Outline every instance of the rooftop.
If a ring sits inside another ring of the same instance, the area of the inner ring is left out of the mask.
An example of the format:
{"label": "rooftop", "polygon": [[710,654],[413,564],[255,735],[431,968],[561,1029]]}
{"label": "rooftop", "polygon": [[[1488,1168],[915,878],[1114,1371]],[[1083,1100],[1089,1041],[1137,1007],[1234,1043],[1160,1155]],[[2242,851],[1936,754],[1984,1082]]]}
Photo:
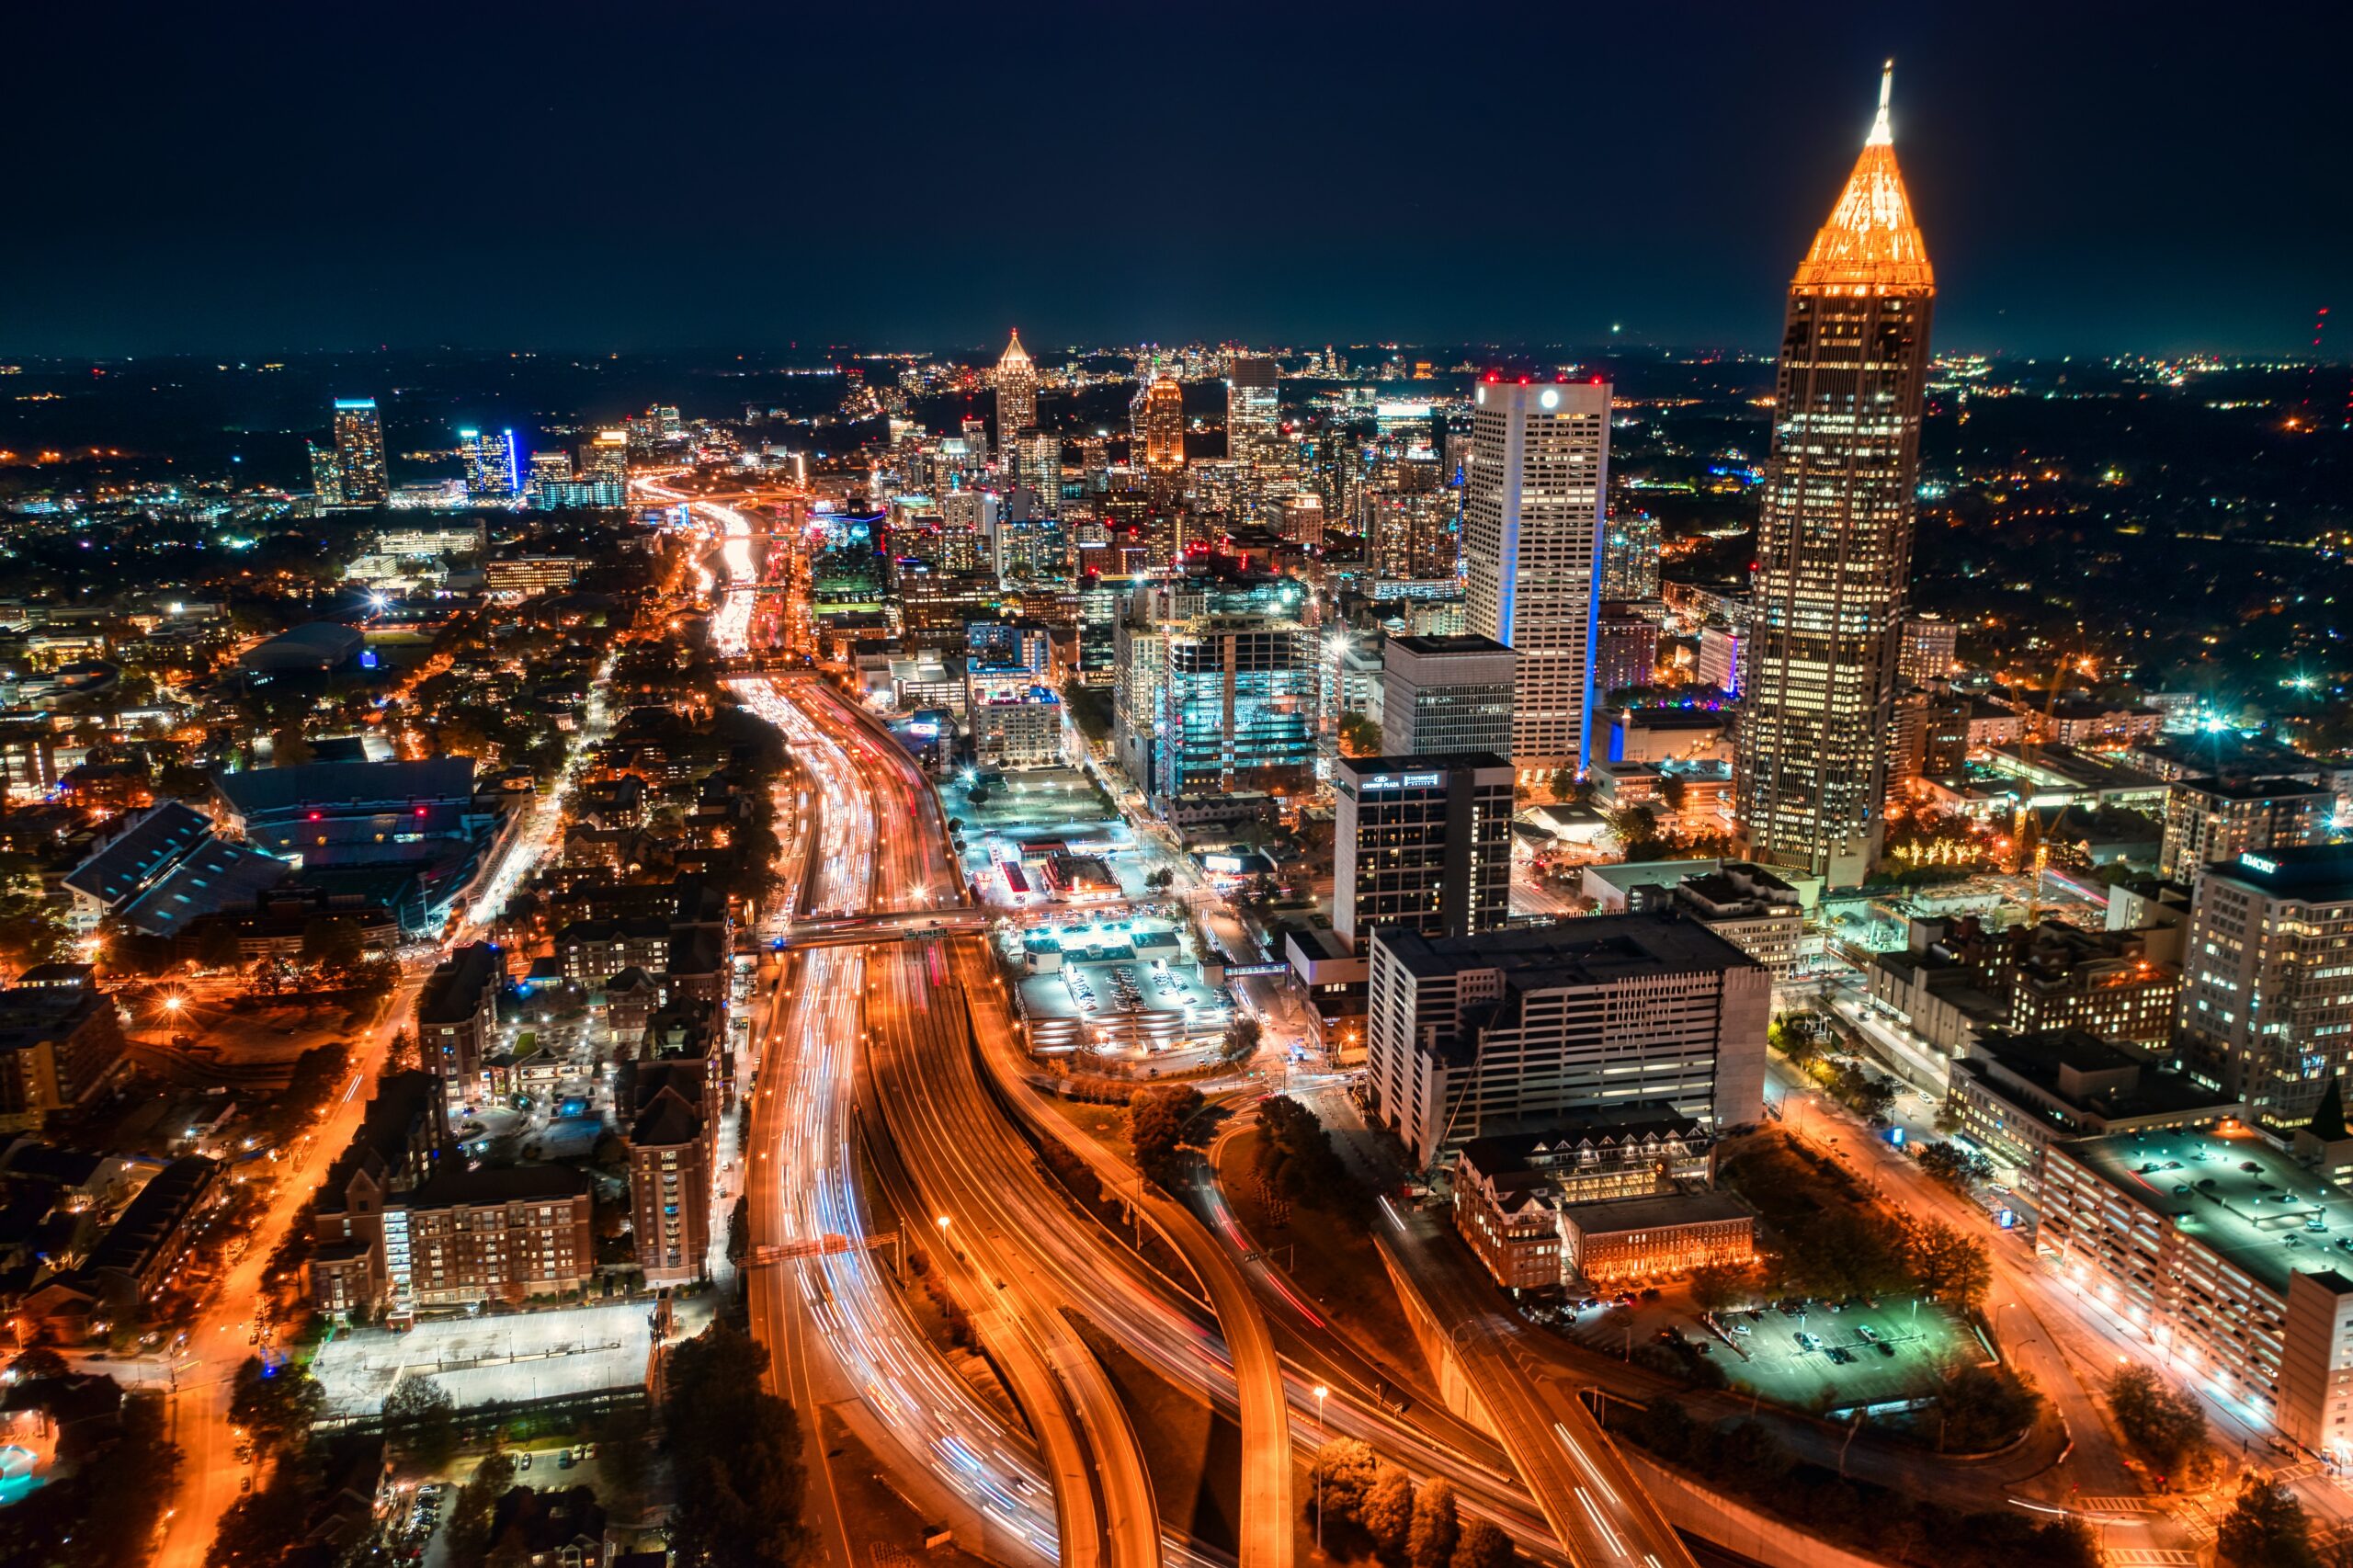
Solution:
{"label": "rooftop", "polygon": [[245,816],[310,805],[383,803],[389,801],[472,799],[475,762],[470,758],[454,756],[366,763],[318,763],[216,775],[214,787],[235,812]]}
{"label": "rooftop", "polygon": [[1513,656],[1513,649],[1493,639],[1480,634],[1458,634],[1454,635],[1404,635],[1387,639],[1387,646],[1396,648],[1418,657],[1494,655]]}
{"label": "rooftop", "polygon": [[2201,874],[2249,886],[2274,895],[2311,902],[2353,901],[2353,844],[2243,852],[2235,860],[2209,865]]}
{"label": "rooftop", "polygon": [[1700,923],[1670,915],[1597,915],[1556,926],[1501,930],[1460,937],[1427,937],[1415,933],[1378,931],[1373,942],[1420,980],[1440,979],[1465,972],[1500,970],[1518,990],[1604,985],[1640,976],[1683,971],[1759,968],[1757,961]]}
{"label": "rooftop", "polygon": [[2284,1291],[2290,1274],[2353,1265],[2353,1199],[2251,1132],[2227,1133],[2208,1130],[2124,1133],[2065,1143],[2061,1149],[2141,1207],[2166,1217],[2177,1228],[2271,1291]]}
{"label": "rooftop", "polygon": [[1587,1236],[1645,1229],[1661,1228],[1750,1218],[1753,1211],[1732,1194],[1714,1191],[1695,1192],[1606,1199],[1565,1205],[1562,1210],[1563,1223]]}

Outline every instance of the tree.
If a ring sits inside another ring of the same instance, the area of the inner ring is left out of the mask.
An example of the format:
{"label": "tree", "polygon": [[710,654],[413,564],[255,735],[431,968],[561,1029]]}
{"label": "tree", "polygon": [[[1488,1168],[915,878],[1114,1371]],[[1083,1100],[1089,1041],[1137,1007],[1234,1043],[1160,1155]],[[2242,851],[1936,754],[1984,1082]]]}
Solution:
{"label": "tree", "polygon": [[1228,1026],[1223,1041],[1224,1053],[1228,1059],[1238,1061],[1247,1059],[1257,1049],[1264,1030],[1258,1019],[1246,1014],[1238,1014]]}
{"label": "tree", "polygon": [[17,1381],[26,1381],[66,1376],[71,1366],[60,1353],[46,1346],[37,1346],[21,1352],[10,1364],[9,1369]]}
{"label": "tree", "polygon": [[1270,1188],[1290,1200],[1347,1218],[1360,1218],[1365,1203],[1363,1191],[1337,1153],[1329,1133],[1313,1111],[1297,1099],[1278,1096],[1262,1102],[1259,1109],[1260,1139],[1256,1158],[1256,1174]]}
{"label": "tree", "polygon": [[1317,1452],[1309,1473],[1311,1507],[1318,1497],[1326,1523],[1361,1524],[1366,1498],[1378,1475],[1378,1463],[1370,1446],[1358,1439],[1336,1438],[1324,1442]]}
{"label": "tree", "polygon": [[599,1473],[612,1491],[614,1502],[628,1508],[642,1506],[650,1475],[650,1420],[643,1404],[618,1405],[604,1417],[597,1429]]}
{"label": "tree", "polygon": [[1407,1551],[1415,1517],[1415,1489],[1411,1477],[1400,1469],[1382,1469],[1363,1499],[1361,1523],[1382,1556],[1394,1562],[1403,1561]]}
{"label": "tree", "polygon": [[2218,1527],[2217,1546],[2222,1559],[2242,1568],[2307,1568],[2315,1562],[2309,1520],[2294,1494],[2281,1483],[2266,1477],[2250,1475]]}
{"label": "tree", "polygon": [[382,1414],[385,1434],[416,1466],[435,1471],[446,1466],[455,1450],[457,1439],[454,1400],[438,1382],[421,1373],[403,1377],[383,1402]]}
{"label": "tree", "polygon": [[1556,801],[1565,801],[1573,798],[1578,788],[1575,773],[1572,767],[1563,766],[1553,772],[1549,781],[1551,791]]}
{"label": "tree", "polygon": [[1934,1298],[1974,1312],[1981,1306],[1992,1282],[1991,1260],[1983,1244],[1932,1218],[1915,1226],[1909,1235],[1909,1262],[1921,1286]]}
{"label": "tree", "polygon": [[1509,1536],[1499,1527],[1485,1518],[1474,1518],[1464,1523],[1449,1568],[1515,1568],[1516,1550]]}
{"label": "tree", "polygon": [[266,1364],[257,1357],[248,1357],[234,1374],[230,1415],[232,1423],[252,1435],[256,1446],[277,1451],[294,1447],[306,1437],[324,1406],[324,1390],[307,1371],[290,1363]]}
{"label": "tree", "polygon": [[454,1568],[482,1568],[492,1544],[491,1532],[496,1504],[513,1485],[517,1464],[512,1455],[499,1449],[484,1458],[455,1495],[444,1534],[448,1556]]}
{"label": "tree", "polygon": [[1414,1501],[1407,1554],[1414,1568],[1449,1568],[1461,1534],[1455,1494],[1449,1482],[1437,1478],[1420,1489]]}
{"label": "tree", "polygon": [[730,1212],[726,1242],[726,1256],[731,1265],[740,1267],[750,1250],[750,1220],[747,1197],[739,1197]]}
{"label": "tree", "polygon": [[1346,712],[1341,715],[1337,726],[1337,733],[1343,755],[1354,757],[1380,756],[1382,737],[1381,725],[1368,716],[1356,712]]}
{"label": "tree", "polygon": [[1186,1126],[1205,1104],[1199,1091],[1188,1085],[1162,1085],[1138,1089],[1131,1098],[1128,1115],[1128,1134],[1139,1170],[1162,1187],[1173,1186],[1181,1168],[1178,1154],[1184,1142]]}
{"label": "tree", "polygon": [[2121,1367],[2109,1376],[2104,1391],[2117,1425],[2127,1443],[2157,1471],[2160,1483],[2188,1482],[2206,1468],[2212,1452],[2204,1414],[2195,1401],[2168,1388],[2148,1368],[2136,1364]]}
{"label": "tree", "polygon": [[1949,1142],[1924,1145],[1918,1150],[1917,1159],[1922,1171],[1932,1178],[1958,1191],[1966,1191],[1972,1182],[1989,1178],[1993,1173],[1991,1162],[1986,1157]]}
{"label": "tree", "polygon": [[347,970],[361,961],[365,949],[364,937],[357,923],[347,916],[313,916],[304,924],[300,952],[302,960],[324,971]]}
{"label": "tree", "polygon": [[212,919],[202,925],[198,937],[195,961],[199,968],[222,969],[233,968],[243,958],[241,942],[235,926],[227,920]]}
{"label": "tree", "polygon": [[2005,1369],[1972,1366],[1954,1374],[1938,1398],[1940,1414],[1939,1448],[1952,1452],[1983,1452],[1998,1447],[2019,1435],[2035,1420],[2042,1403],[2040,1395],[2021,1378]]}
{"label": "tree", "polygon": [[1712,1266],[1695,1271],[1691,1278],[1690,1288],[1695,1304],[1704,1311],[1717,1312],[1743,1305],[1759,1294],[1759,1277],[1756,1268],[1747,1267]]}
{"label": "tree", "polygon": [[766,1349],[722,1320],[672,1352],[664,1409],[679,1506],[673,1518],[672,1544],[678,1562],[692,1568],[772,1568],[800,1561],[810,1540],[801,1517],[806,1480],[801,1427],[793,1407],[761,1386],[769,1358]]}

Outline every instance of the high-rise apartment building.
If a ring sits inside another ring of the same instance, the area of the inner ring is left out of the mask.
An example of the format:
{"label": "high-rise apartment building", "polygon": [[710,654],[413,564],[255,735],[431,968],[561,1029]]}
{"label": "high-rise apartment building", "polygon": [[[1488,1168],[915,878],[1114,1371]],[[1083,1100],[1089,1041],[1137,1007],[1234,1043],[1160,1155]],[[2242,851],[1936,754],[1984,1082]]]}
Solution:
{"label": "high-rise apartment building", "polygon": [[1400,635],[1388,638],[1383,645],[1382,742],[1385,750],[1396,754],[1484,752],[1508,756],[1518,656],[1512,650],[1486,636],[1467,635],[1445,637]]}
{"label": "high-rise apartment building", "polygon": [[528,485],[529,493],[536,497],[546,497],[552,486],[568,485],[574,479],[573,460],[568,449],[535,450],[530,456],[528,472]]}
{"label": "high-rise apartment building", "polygon": [[2336,808],[2336,794],[2330,786],[2293,777],[2258,778],[2211,777],[2176,779],[2167,786],[2159,871],[2166,877],[2187,881],[2206,863],[2230,859],[2250,851],[2260,853],[2322,844]]}
{"label": "high-rise apartment building", "polygon": [[390,491],[381,416],[376,401],[371,398],[335,400],[333,420],[340,502],[348,506],[376,506],[389,501]]}
{"label": "high-rise apartment building", "polygon": [[1654,515],[1640,510],[1609,517],[1606,525],[1603,566],[1602,596],[1608,600],[1649,600],[1660,597],[1662,539],[1659,522]]}
{"label": "high-rise apartment building", "polygon": [[1506,644],[1518,654],[1513,760],[1524,776],[1540,777],[1585,763],[1592,719],[1594,624],[1600,585],[1601,522],[1606,495],[1610,388],[1604,382],[1516,384],[1491,379],[1479,383],[1474,395],[1473,440],[1465,502],[1466,618],[1471,631]]}
{"label": "high-rise apartment building", "polygon": [[1032,429],[1021,435],[1010,449],[1017,484],[1036,492],[1040,508],[1050,516],[1061,512],[1062,498],[1063,458],[1061,438],[1056,435]]}
{"label": "high-rise apartment building", "polygon": [[512,429],[485,431],[467,427],[457,432],[466,468],[466,486],[469,496],[476,500],[495,501],[513,500],[522,493],[519,454]]}
{"label": "high-rise apartment building", "polygon": [[1697,683],[1737,698],[1741,690],[1740,631],[1726,623],[1710,621],[1701,627],[1696,647],[1694,673]]}
{"label": "high-rise apartment building", "polygon": [[1509,915],[1510,836],[1516,779],[1508,761],[1495,753],[1475,752],[1338,758],[1335,766],[1336,862],[1333,929],[1353,945],[1375,929],[1414,931],[1435,937],[1463,937],[1504,926]]}
{"label": "high-rise apartment building", "polygon": [[1903,681],[1926,688],[1940,688],[1950,681],[1957,663],[1957,625],[1931,613],[1908,616],[1903,625],[1897,671]]}
{"label": "high-rise apartment building", "polygon": [[1164,472],[1181,470],[1185,462],[1183,395],[1181,384],[1174,378],[1162,373],[1142,383],[1131,403],[1131,436],[1135,457],[1148,470]]}
{"label": "high-rise apartment building", "polygon": [[1652,685],[1655,677],[1660,631],[1658,620],[1640,605],[1614,601],[1603,604],[1596,624],[1594,695],[1604,701],[1613,692]]}
{"label": "high-rise apartment building", "polygon": [[2197,877],[2184,955],[2179,1024],[2188,1068],[2201,1079],[2240,1098],[2264,1122],[2294,1127],[2311,1119],[2331,1081],[2345,1074],[2353,1057],[2353,845],[2242,852],[2235,860],[2207,865]]}
{"label": "high-rise apartment building", "polygon": [[313,492],[315,504],[320,506],[342,506],[343,494],[339,460],[334,445],[308,442],[308,452],[313,482]]}
{"label": "high-rise apartment building", "polygon": [[584,476],[607,479],[626,485],[630,454],[628,432],[621,428],[604,428],[595,432],[583,456],[582,466]]}
{"label": "high-rise apartment building", "polygon": [[1878,858],[1883,839],[1884,771],[1913,540],[1920,430],[1934,288],[1931,267],[1894,158],[1884,77],[1877,118],[1846,187],[1797,270],[1790,290],[1759,530],[1735,757],[1734,802],[1739,836],[1752,858],[1825,876],[1834,886],[1859,886]]}
{"label": "high-rise apartment building", "polygon": [[1261,462],[1271,457],[1279,441],[1279,368],[1275,358],[1238,355],[1230,358],[1227,380],[1227,431],[1229,457],[1247,462]]}

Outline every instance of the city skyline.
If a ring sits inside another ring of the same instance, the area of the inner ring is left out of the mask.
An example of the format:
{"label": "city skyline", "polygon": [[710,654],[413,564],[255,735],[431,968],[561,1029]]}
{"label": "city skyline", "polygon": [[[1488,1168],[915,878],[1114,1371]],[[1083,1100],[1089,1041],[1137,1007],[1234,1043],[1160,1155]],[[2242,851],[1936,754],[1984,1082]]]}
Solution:
{"label": "city skyline", "polygon": [[[48,219],[0,265],[0,292],[23,312],[0,339],[14,353],[120,354],[452,343],[584,351],[717,345],[997,343],[1017,324],[1034,346],[1123,336],[1313,343],[1356,335],[1423,342],[1601,342],[1769,348],[1772,291],[1805,212],[1831,194],[1817,172],[1868,123],[1870,75],[1887,54],[1899,62],[1898,124],[1915,128],[1915,199],[1944,242],[1943,340],[1955,348],[2037,355],[2111,350],[2288,353],[2309,346],[2313,312],[2342,295],[2350,219],[2328,200],[2325,28],[2294,54],[2156,24],[2120,35],[2095,17],[2040,17],[2030,54],[1999,20],[1893,15],[1823,34],[1723,12],[1700,16],[1712,47],[1694,48],[1686,24],[1619,19],[1590,35],[1543,17],[1466,22],[1458,48],[1486,73],[1472,103],[1434,119],[1397,94],[1418,66],[1405,28],[1321,28],[1303,17],[1259,20],[1245,36],[1207,24],[1151,46],[1121,28],[1023,28],[1024,51],[976,39],[966,68],[1047,97],[1122,60],[1139,97],[1177,106],[1152,132],[1159,184],[1136,201],[1123,137],[1080,135],[1059,145],[1040,200],[971,203],[956,247],[870,245],[825,197],[825,180],[860,168],[949,166],[949,142],[915,115],[856,113],[859,80],[823,81],[800,99],[790,156],[750,133],[751,69],[790,58],[856,60],[885,44],[858,22],[722,13],[676,23],[661,42],[710,79],[691,109],[646,129],[596,94],[551,90],[585,70],[608,29],[509,23],[470,34],[469,69],[449,71],[439,31],[415,20],[356,47],[356,20],[284,28],[267,17],[211,20],[197,37],[163,17],[118,45],[115,112],[94,116],[68,76],[28,84],[28,120],[59,129]],[[1555,137],[1563,65],[1575,100],[1607,103],[1609,153],[1579,202],[1525,201],[1487,142]],[[508,168],[541,196],[488,222],[454,222],[437,170],[461,165]],[[514,84],[494,114],[471,107],[483,79]],[[125,210],[142,215],[141,245],[106,241]]]}

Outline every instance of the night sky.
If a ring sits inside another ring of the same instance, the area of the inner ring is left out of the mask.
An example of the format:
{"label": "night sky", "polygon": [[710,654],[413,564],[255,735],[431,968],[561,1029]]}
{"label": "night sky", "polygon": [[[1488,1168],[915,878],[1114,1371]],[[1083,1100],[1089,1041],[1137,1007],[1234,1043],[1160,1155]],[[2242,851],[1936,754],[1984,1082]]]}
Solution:
{"label": "night sky", "polygon": [[2318,305],[2338,306],[2331,358],[2353,355],[2353,140],[2340,94],[2352,29],[2342,6],[2086,4],[1929,6],[1245,5],[803,4],[43,5],[11,17],[7,243],[0,245],[0,354],[285,351],[389,344],[614,351],[674,347],[995,346],[1012,324],[1033,344],[1237,337],[1256,342],[1597,343],[1620,324],[1623,341],[1770,349],[1779,335],[1781,290],[1868,130],[1881,58],[1896,56],[1895,142],[1938,274],[1938,346],[2017,353],[2301,350]]}

